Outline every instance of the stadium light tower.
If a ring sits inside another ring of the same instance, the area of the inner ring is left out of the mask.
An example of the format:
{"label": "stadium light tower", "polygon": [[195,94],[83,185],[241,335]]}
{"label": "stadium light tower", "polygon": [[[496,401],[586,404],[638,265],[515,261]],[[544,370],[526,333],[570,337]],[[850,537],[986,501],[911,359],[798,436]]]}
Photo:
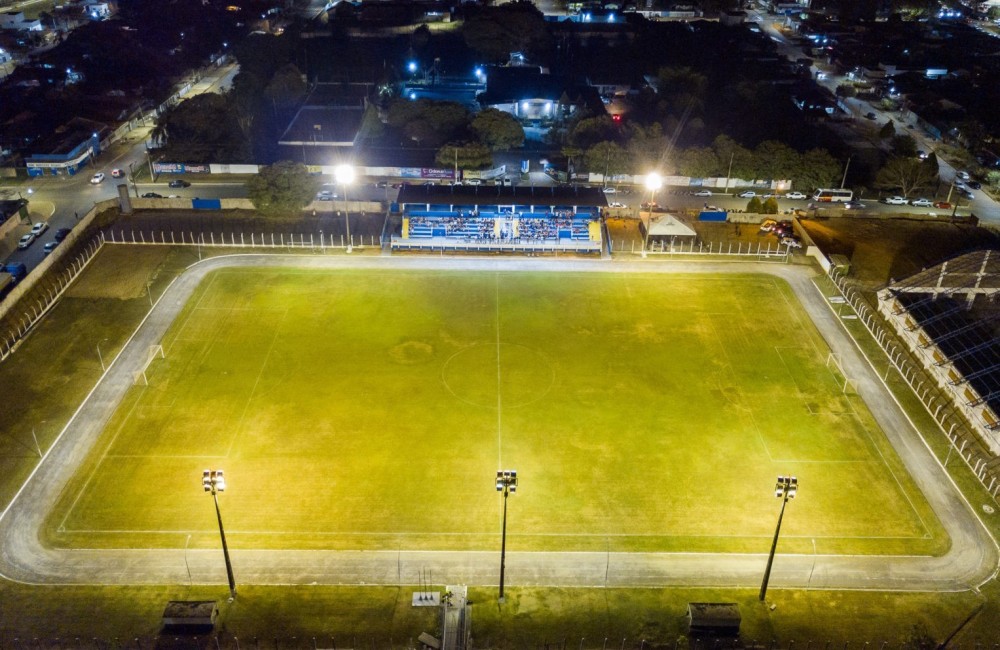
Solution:
{"label": "stadium light tower", "polygon": [[642,251],[641,254],[644,259],[646,257],[648,244],[649,232],[651,226],[654,197],[656,192],[662,187],[663,181],[662,177],[657,172],[652,172],[646,176],[645,183],[646,188],[650,190],[650,195],[649,208]]}
{"label": "stadium light tower", "polygon": [[498,470],[496,474],[496,490],[503,493],[502,543],[501,548],[500,578],[499,587],[499,601],[504,602],[505,559],[506,531],[507,513],[507,499],[510,493],[516,492],[518,479],[516,470]]}
{"label": "stadium light tower", "polygon": [[334,172],[335,181],[343,186],[346,230],[347,234],[347,244],[346,251],[348,254],[352,253],[352,245],[349,222],[349,212],[347,191],[349,186],[355,179],[355,171],[352,165],[346,164],[340,164],[335,167]]}
{"label": "stadium light tower", "polygon": [[759,600],[763,602],[765,598],[772,566],[777,544],[784,511],[788,500],[795,497],[797,489],[797,478],[793,476],[778,476],[775,488],[775,496],[782,499],[782,503],[773,540],[768,559],[759,596]]}
{"label": "stadium light tower", "polygon": [[230,590],[230,601],[234,600],[237,594],[235,581],[227,544],[217,496],[217,492],[225,491],[225,480],[223,470],[209,470],[207,469],[203,471],[203,487],[205,492],[211,492],[215,505],[224,555],[226,566],[228,582]]}

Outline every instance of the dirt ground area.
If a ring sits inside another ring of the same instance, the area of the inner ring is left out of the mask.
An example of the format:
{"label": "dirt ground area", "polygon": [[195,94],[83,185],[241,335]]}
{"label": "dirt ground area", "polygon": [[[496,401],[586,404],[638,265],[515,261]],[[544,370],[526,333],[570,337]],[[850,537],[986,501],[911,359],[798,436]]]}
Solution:
{"label": "dirt ground area", "polygon": [[[712,244],[716,247],[732,245],[734,252],[738,247],[744,249],[760,246],[765,249],[770,245],[772,249],[779,245],[778,237],[769,233],[761,233],[757,224],[742,224],[726,222],[703,222],[690,215],[679,212],[671,212],[670,214],[695,231],[699,240],[706,245]],[[643,237],[639,227],[639,219],[627,218],[607,217],[606,221],[608,231],[612,239],[615,253],[634,251],[638,253],[642,249]]]}
{"label": "dirt ground area", "polygon": [[1000,235],[991,230],[966,224],[898,219],[825,218],[799,220],[802,225],[818,247],[827,255],[838,254],[846,256],[852,262],[852,276],[868,289],[875,289],[895,279],[900,279],[962,253],[974,250],[1000,247]]}

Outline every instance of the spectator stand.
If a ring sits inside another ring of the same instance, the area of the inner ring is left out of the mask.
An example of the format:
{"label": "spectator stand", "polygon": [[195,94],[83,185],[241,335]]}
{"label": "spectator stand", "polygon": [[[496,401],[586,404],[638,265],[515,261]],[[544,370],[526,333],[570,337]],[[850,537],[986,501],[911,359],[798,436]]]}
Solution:
{"label": "spectator stand", "polygon": [[437,250],[528,253],[553,252],[600,253],[603,236],[600,221],[602,206],[607,205],[603,195],[597,188],[573,188],[557,187],[535,188],[440,186],[407,186],[401,191],[399,201],[402,217],[400,231],[391,235],[391,249],[396,250]]}

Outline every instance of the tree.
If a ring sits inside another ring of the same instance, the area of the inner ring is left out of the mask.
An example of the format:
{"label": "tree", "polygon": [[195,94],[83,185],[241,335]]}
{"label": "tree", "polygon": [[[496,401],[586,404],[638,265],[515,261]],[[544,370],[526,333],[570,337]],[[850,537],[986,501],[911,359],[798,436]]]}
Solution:
{"label": "tree", "polygon": [[935,179],[923,161],[914,158],[894,157],[889,160],[877,174],[875,184],[882,189],[898,190],[905,196],[931,186]]}
{"label": "tree", "polygon": [[667,158],[670,145],[668,140],[663,134],[662,127],[658,122],[646,127],[634,123],[631,127],[631,135],[627,147],[637,169],[644,170],[662,169]]}
{"label": "tree", "polygon": [[893,122],[890,118],[881,128],[879,132],[879,137],[884,140],[891,138],[895,135],[895,127]]}
{"label": "tree", "polygon": [[731,178],[753,179],[754,173],[753,154],[747,149],[725,135],[721,135],[716,137],[711,146],[719,160],[721,174],[729,173]]}
{"label": "tree", "polygon": [[274,108],[287,109],[295,106],[307,92],[307,87],[299,70],[292,64],[288,64],[275,72],[265,90],[266,95]]}
{"label": "tree", "polygon": [[766,141],[759,144],[753,151],[754,163],[754,178],[769,179],[787,179],[792,177],[798,169],[800,161],[800,155],[795,150],[781,142],[773,141]]}
{"label": "tree", "polygon": [[619,134],[619,127],[608,115],[597,117],[591,117],[578,120],[569,133],[567,137],[568,144],[586,149],[600,142],[616,140]]}
{"label": "tree", "polygon": [[405,136],[421,145],[435,147],[454,138],[468,123],[468,113],[464,106],[456,102],[422,99],[414,101],[406,99],[396,99],[390,106],[387,117],[388,124],[403,131]]}
{"label": "tree", "polygon": [[690,109],[699,112],[703,106],[708,87],[708,77],[688,67],[681,66],[677,67],[667,66],[659,69],[657,77],[658,84],[657,89],[658,95],[667,101],[671,110],[676,111],[682,111]]}
{"label": "tree", "polygon": [[762,210],[764,214],[777,214],[779,210],[779,205],[777,199],[773,197],[769,197],[763,202],[762,206]]}
{"label": "tree", "polygon": [[492,108],[487,108],[476,115],[473,119],[470,126],[478,135],[481,142],[485,144],[493,151],[507,151],[513,148],[519,148],[523,145],[525,138],[524,130],[518,120],[508,113]]}
{"label": "tree", "polygon": [[586,150],[584,157],[586,166],[590,172],[603,174],[605,183],[611,177],[631,171],[630,158],[626,149],[611,141],[605,141],[596,144]]}
{"label": "tree", "polygon": [[987,173],[986,179],[989,185],[994,188],[1000,188],[1000,171],[991,171]]}
{"label": "tree", "polygon": [[322,180],[310,174],[304,164],[288,161],[283,161],[260,169],[259,173],[248,180],[246,184],[248,198],[252,201],[257,210],[270,216],[297,216],[300,211],[314,199]]}
{"label": "tree", "polygon": [[462,30],[462,36],[467,46],[494,62],[501,62],[508,58],[510,53],[518,51],[537,53],[547,49],[549,35],[543,14],[528,0],[517,0],[494,8],[483,9],[465,21]]}
{"label": "tree", "polygon": [[438,164],[448,167],[457,166],[458,170],[473,169],[481,169],[492,165],[492,154],[489,148],[485,144],[478,142],[456,142],[447,144],[439,149],[435,159]]}
{"label": "tree", "polygon": [[747,212],[753,214],[759,214],[763,213],[763,206],[759,198],[753,196],[748,202],[746,209]]}
{"label": "tree", "polygon": [[915,157],[917,154],[917,144],[913,137],[909,134],[903,133],[892,137],[890,144],[894,155],[902,157]]}
{"label": "tree", "polygon": [[175,162],[198,163],[223,163],[246,162],[251,158],[249,143],[243,135],[238,117],[225,96],[213,93],[204,93],[183,101],[160,116],[150,136],[166,149],[163,158]]}
{"label": "tree", "polygon": [[678,157],[676,165],[679,172],[683,175],[699,178],[711,177],[719,175],[720,161],[714,150],[707,147],[697,147],[683,150]]}
{"label": "tree", "polygon": [[827,150],[816,148],[808,151],[801,155],[798,171],[793,177],[796,188],[806,189],[836,186],[834,184],[839,178],[843,166]]}

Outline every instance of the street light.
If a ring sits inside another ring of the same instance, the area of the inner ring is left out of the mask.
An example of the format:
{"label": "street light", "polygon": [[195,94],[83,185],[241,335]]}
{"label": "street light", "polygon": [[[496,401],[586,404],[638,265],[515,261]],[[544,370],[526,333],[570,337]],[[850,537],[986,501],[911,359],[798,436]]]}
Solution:
{"label": "street light", "polygon": [[797,489],[797,478],[793,476],[782,476],[778,475],[775,489],[775,496],[782,499],[782,504],[778,520],[759,595],[759,600],[763,602],[765,598],[771,570],[779,535],[784,511],[788,500],[795,497]]}
{"label": "street light", "polygon": [[644,259],[646,257],[653,205],[653,199],[657,191],[662,187],[663,181],[662,177],[657,172],[652,172],[647,175],[645,181],[646,188],[650,190],[650,197],[648,214],[645,231],[643,246],[641,254]]}
{"label": "street light", "polygon": [[504,602],[505,557],[506,533],[507,509],[507,498],[510,493],[516,492],[517,484],[517,474],[516,470],[498,470],[496,474],[496,490],[503,493],[502,545],[501,550],[500,576],[499,589],[499,601]]}
{"label": "street light", "polygon": [[354,181],[355,177],[355,170],[351,165],[345,164],[335,166],[334,175],[336,182],[343,185],[345,214],[346,231],[347,235],[347,244],[346,251],[348,254],[352,253],[352,244],[350,232],[348,202],[347,191],[348,185]]}
{"label": "street light", "polygon": [[217,492],[225,491],[225,480],[223,470],[209,470],[207,469],[203,471],[203,487],[205,492],[211,492],[215,505],[224,555],[230,592],[230,601],[234,600],[237,594],[235,581],[231,563],[218,501]]}

